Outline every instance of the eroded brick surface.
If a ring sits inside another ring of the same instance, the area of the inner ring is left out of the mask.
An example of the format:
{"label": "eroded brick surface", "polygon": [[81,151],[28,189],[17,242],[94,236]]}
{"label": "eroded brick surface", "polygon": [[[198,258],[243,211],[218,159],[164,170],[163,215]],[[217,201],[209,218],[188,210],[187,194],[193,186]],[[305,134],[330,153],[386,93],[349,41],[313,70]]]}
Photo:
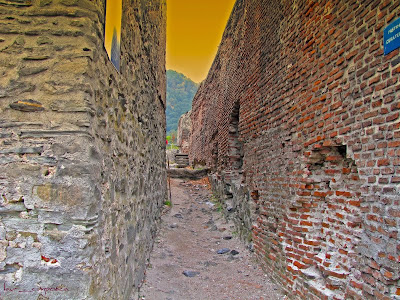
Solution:
{"label": "eroded brick surface", "polygon": [[192,111],[192,128],[190,152],[192,161],[210,166],[215,171],[211,177],[215,191],[224,201],[227,215],[233,218],[243,239],[251,237],[257,254],[265,268],[287,291],[290,297],[317,299],[323,298],[387,299],[399,297],[399,274],[400,252],[398,230],[400,223],[400,168],[399,72],[400,58],[398,49],[383,56],[383,28],[400,16],[400,7],[396,1],[258,1],[242,0],[237,2],[227,26],[217,55],[207,78],[195,96]]}

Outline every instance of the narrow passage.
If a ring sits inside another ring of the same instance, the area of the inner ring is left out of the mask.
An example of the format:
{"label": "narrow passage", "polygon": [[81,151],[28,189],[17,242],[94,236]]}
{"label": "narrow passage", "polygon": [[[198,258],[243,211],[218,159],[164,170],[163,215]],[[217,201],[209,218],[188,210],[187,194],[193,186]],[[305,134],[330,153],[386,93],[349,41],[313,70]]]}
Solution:
{"label": "narrow passage", "polygon": [[245,300],[262,299],[283,299],[278,288],[258,266],[252,254],[239,240],[235,235],[233,225],[225,221],[217,205],[213,205],[210,192],[207,188],[207,183],[206,179],[195,181],[185,181],[181,179],[171,179],[172,195],[172,207],[163,215],[161,229],[155,243],[145,281],[141,289],[139,299],[152,300],[190,300],[194,299],[207,300],[241,299]]}

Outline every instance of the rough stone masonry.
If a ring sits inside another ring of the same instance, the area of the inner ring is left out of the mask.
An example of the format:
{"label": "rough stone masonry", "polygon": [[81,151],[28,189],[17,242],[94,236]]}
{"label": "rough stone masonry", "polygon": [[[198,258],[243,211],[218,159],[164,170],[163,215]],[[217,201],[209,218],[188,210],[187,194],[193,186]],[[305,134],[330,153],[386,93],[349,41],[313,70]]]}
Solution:
{"label": "rough stone masonry", "polygon": [[215,192],[223,199],[227,215],[232,217],[242,238],[253,243],[255,252],[268,273],[286,289],[288,297],[299,299],[400,299],[400,241],[399,237],[400,217],[400,63],[399,48],[384,56],[383,31],[386,26],[400,17],[400,5],[396,0],[331,1],[291,0],[237,0],[226,29],[216,57],[207,78],[195,96],[191,113],[192,127],[190,151],[193,163],[204,163],[213,169],[212,179]]}
{"label": "rough stone masonry", "polygon": [[120,74],[110,62],[104,47],[105,0],[0,0],[0,270],[0,299],[134,299],[144,274],[145,261],[148,257],[157,227],[161,206],[166,196],[165,139],[165,1],[123,0],[121,66]]}
{"label": "rough stone masonry", "polygon": [[190,139],[191,127],[191,119],[190,117],[191,111],[188,111],[180,117],[178,124],[177,135],[177,144],[179,147],[180,153],[189,154]]}

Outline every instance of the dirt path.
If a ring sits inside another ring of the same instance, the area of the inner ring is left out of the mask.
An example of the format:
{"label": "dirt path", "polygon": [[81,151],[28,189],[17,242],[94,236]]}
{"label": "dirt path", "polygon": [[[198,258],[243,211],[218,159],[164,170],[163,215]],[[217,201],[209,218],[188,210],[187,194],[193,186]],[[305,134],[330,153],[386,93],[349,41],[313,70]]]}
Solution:
{"label": "dirt path", "polygon": [[[248,300],[257,299],[284,299],[278,289],[268,278],[257,265],[249,252],[234,235],[232,226],[224,221],[222,216],[210,202],[210,192],[205,188],[204,181],[192,181],[188,182],[178,179],[171,179],[173,207],[163,216],[161,229],[152,253],[149,267],[146,278],[141,290],[139,299],[154,300],[203,300],[244,299]],[[224,254],[218,254],[217,251],[225,248],[230,250]]]}

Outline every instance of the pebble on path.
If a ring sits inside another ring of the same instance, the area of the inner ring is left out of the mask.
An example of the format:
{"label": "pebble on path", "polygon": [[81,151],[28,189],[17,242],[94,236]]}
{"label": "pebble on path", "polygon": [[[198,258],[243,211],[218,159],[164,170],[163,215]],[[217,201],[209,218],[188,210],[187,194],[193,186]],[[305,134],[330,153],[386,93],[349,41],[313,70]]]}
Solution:
{"label": "pebble on path", "polygon": [[228,248],[221,248],[223,249],[219,249],[217,252],[217,254],[224,254],[230,252],[230,249]]}
{"label": "pebble on path", "polygon": [[186,271],[183,271],[183,274],[187,277],[194,277],[200,274],[200,272],[192,271],[188,270],[184,270]]}
{"label": "pebble on path", "polygon": [[240,253],[238,251],[234,250],[233,250],[229,253],[232,255],[237,255]]}

